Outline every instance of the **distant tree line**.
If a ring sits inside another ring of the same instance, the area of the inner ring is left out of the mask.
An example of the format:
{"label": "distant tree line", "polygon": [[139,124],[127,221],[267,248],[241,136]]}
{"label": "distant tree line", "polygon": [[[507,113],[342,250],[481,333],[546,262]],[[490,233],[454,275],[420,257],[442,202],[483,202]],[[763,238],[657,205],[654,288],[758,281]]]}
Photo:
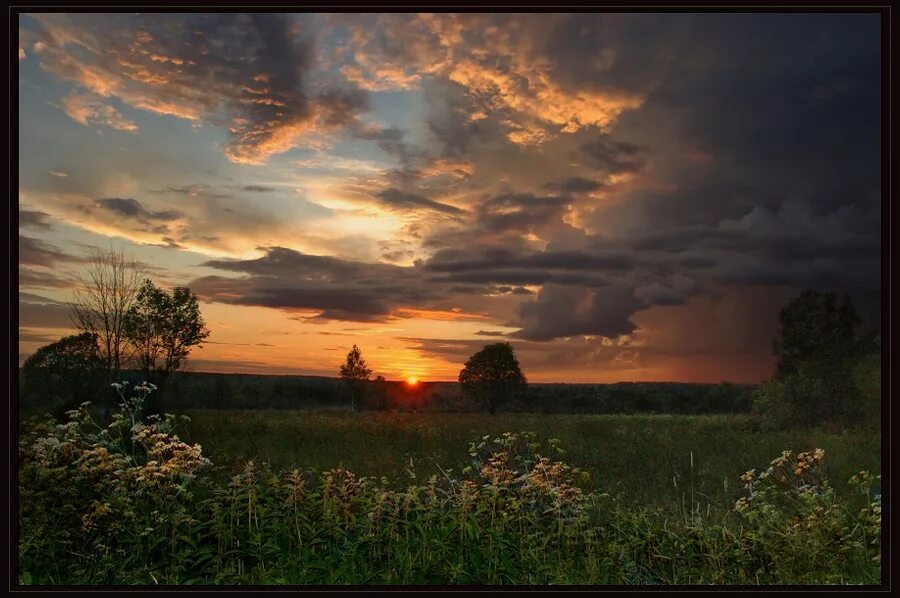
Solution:
{"label": "distant tree line", "polygon": [[[458,382],[421,382],[414,388],[402,381],[388,381],[379,375],[370,380],[361,404],[357,406],[352,402],[345,382],[338,378],[286,375],[226,374],[178,371],[171,375],[166,386],[168,401],[182,409],[332,409],[337,410],[358,409],[364,412],[383,411],[454,412],[463,413],[488,412],[488,408],[464,394]],[[748,413],[752,407],[751,397],[758,385],[627,382],[610,384],[553,384],[531,383],[518,397],[496,406],[495,413],[637,414],[642,413],[673,414],[711,414]]]}

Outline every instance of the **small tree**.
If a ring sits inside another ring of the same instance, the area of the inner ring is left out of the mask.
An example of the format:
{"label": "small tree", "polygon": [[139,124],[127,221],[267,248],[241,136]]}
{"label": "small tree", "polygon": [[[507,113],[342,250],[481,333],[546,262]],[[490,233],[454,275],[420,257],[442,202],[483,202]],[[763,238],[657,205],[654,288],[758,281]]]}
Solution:
{"label": "small tree", "polygon": [[125,319],[139,289],[142,270],[136,261],[125,257],[124,253],[94,249],[87,261],[87,266],[70,305],[72,322],[78,330],[97,335],[99,349],[108,370],[108,378],[117,380],[122,369],[126,367],[130,355],[125,330]]}
{"label": "small tree", "polygon": [[155,286],[149,279],[145,279],[125,320],[126,336],[134,346],[136,361],[147,381],[163,382],[170,373],[180,369],[193,347],[200,346],[210,333],[200,313],[197,297],[187,287],[175,287],[171,294]]}
{"label": "small tree", "polygon": [[[60,340],[40,348],[25,360],[22,369],[22,383],[23,395],[29,405],[45,407],[53,406],[61,413],[86,401],[96,401],[97,397],[102,395],[106,385],[103,380],[106,367],[106,362],[101,353],[97,333],[82,333],[64,337]],[[102,407],[110,407],[101,403]]]}
{"label": "small tree", "polygon": [[496,343],[487,345],[468,360],[459,375],[459,382],[465,395],[488,409],[490,413],[494,414],[498,405],[519,395],[527,387],[527,380],[521,370],[513,349],[509,343]]}
{"label": "small tree", "polygon": [[340,377],[345,383],[353,405],[356,410],[361,410],[362,408],[371,371],[362,357],[360,349],[354,344],[352,349],[347,355],[345,363],[340,366]]}

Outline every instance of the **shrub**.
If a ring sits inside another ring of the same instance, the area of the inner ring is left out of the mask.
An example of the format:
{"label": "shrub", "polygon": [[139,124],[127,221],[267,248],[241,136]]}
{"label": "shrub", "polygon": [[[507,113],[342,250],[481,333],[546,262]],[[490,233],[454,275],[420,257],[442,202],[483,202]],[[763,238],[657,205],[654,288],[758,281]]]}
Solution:
{"label": "shrub", "polygon": [[85,401],[96,399],[96,389],[100,387],[106,371],[106,365],[101,355],[96,334],[88,332],[64,337],[60,340],[40,348],[24,362],[22,370],[22,385],[23,395],[27,401],[26,408],[40,408],[63,412]]}
{"label": "shrub", "polygon": [[[68,580],[84,583],[116,583],[124,569],[137,578],[161,568],[175,574],[184,561],[175,553],[178,535],[185,534],[195,523],[189,506],[191,498],[190,484],[196,473],[211,464],[202,456],[200,446],[183,443],[174,432],[178,419],[172,415],[150,417],[147,424],[140,421],[141,406],[153,387],[143,385],[136,388],[136,396],[127,399],[122,392],[121,410],[106,428],[94,421],[87,402],[68,412],[69,422],[60,425],[48,419],[38,425],[38,433],[24,435],[20,444],[20,550],[22,571],[64,584]],[[124,385],[114,384],[120,392]]]}

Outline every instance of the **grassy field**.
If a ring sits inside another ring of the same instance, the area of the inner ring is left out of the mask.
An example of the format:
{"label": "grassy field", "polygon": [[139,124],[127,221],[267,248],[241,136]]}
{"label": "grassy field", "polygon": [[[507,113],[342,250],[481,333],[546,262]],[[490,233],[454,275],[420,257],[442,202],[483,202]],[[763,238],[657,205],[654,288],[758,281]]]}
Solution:
{"label": "grassy field", "polygon": [[19,578],[21,584],[141,584],[438,585],[553,584],[877,584],[881,575],[880,437],[870,429],[766,432],[749,416],[707,416],[373,413],[342,411],[193,411],[189,423],[171,415],[136,427],[130,402],[106,429],[97,425],[89,405],[74,411],[70,423],[31,422],[20,445]]}
{"label": "grassy field", "polygon": [[847,478],[860,470],[880,471],[880,433],[870,429],[765,431],[750,416],[732,415],[671,416],[653,415],[461,414],[395,413],[359,413],[340,411],[189,410],[189,439],[200,443],[214,464],[231,474],[250,459],[271,464],[274,469],[296,467],[322,471],[340,465],[362,476],[385,476],[396,483],[406,483],[411,462],[420,481],[449,467],[456,471],[467,462],[469,444],[488,434],[495,436],[505,432],[533,431],[543,440],[559,438],[566,462],[591,473],[588,489],[622,496],[642,505],[666,508],[690,500],[712,503],[713,508],[729,507],[741,491],[740,475],[751,468],[764,469],[784,448],[799,452],[821,447],[826,451],[825,472],[839,492],[845,491]]}

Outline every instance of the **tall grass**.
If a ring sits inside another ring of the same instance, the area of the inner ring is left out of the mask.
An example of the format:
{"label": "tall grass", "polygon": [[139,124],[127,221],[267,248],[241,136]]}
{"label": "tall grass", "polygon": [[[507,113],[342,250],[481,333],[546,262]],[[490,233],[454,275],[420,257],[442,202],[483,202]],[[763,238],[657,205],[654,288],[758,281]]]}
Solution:
{"label": "tall grass", "polygon": [[481,414],[438,414],[262,411],[188,410],[191,420],[187,430],[192,441],[199,442],[224,477],[236,473],[248,459],[269,463],[275,469],[291,468],[299,464],[319,471],[341,466],[362,475],[402,480],[410,456],[415,460],[419,474],[427,477],[466,461],[470,439],[490,435],[495,438],[507,430],[532,431],[543,441],[558,438],[566,450],[565,461],[592,474],[585,488],[621,495],[638,504],[672,509],[690,495],[690,482],[693,478],[695,500],[715,507],[733,502],[742,489],[736,481],[744,471],[764,465],[785,448],[823,447],[830,455],[824,470],[845,496],[850,490],[846,481],[859,470],[880,471],[881,444],[879,430],[863,427],[848,429],[765,430],[750,416],[499,414],[491,417]]}
{"label": "tall grass", "polygon": [[691,475],[673,481],[672,491],[688,495],[680,511],[642,506],[623,496],[598,489],[589,472],[569,464],[562,442],[528,433],[483,434],[475,443],[464,443],[463,466],[423,476],[416,458],[404,459],[401,481],[372,476],[360,477],[343,467],[315,470],[288,469],[277,471],[249,460],[223,482],[216,478],[199,445],[184,443],[176,433],[180,420],[172,416],[140,422],[140,400],[128,400],[109,426],[96,423],[87,405],[70,413],[68,423],[45,421],[28,426],[20,444],[20,582],[32,584],[619,584],[871,584],[880,582],[880,497],[874,496],[878,478],[863,472],[852,480],[862,506],[854,509],[825,479],[825,452],[784,453],[763,471],[744,474],[742,500],[703,507]]}

